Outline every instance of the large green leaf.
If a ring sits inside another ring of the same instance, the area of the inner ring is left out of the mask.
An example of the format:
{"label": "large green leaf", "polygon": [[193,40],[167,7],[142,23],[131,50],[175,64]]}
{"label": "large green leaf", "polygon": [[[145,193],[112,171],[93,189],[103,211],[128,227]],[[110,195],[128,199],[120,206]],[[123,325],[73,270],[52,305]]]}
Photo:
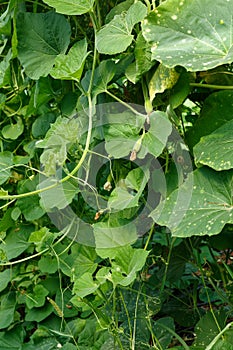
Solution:
{"label": "large green leaf", "polygon": [[14,292],[8,292],[8,293],[4,295],[1,299],[0,312],[0,329],[6,328],[7,327],[12,323],[14,319],[14,315],[16,303],[16,297]]}
{"label": "large green leaf", "polygon": [[83,40],[76,43],[72,46],[67,55],[63,54],[58,55],[55,60],[55,65],[51,71],[50,74],[51,74],[53,78],[57,79],[68,80],[80,80],[84,66],[84,63],[87,56],[88,55],[87,50],[87,44],[86,39],[83,39]]}
{"label": "large green leaf", "polygon": [[206,348],[213,339],[219,334],[220,330],[224,328],[224,326],[226,318],[226,313],[222,310],[218,311],[216,311],[213,313],[209,311],[201,318],[195,327],[196,338],[195,342],[195,346],[203,346],[203,348]]}
{"label": "large green leaf", "polygon": [[61,268],[63,273],[73,278],[78,278],[82,275],[87,272],[93,274],[97,267],[97,265],[96,261],[97,255],[94,248],[92,247],[77,244],[73,244],[72,248],[71,249],[71,254],[62,256],[62,259],[60,263]]}
{"label": "large green leaf", "polygon": [[116,71],[116,67],[115,63],[111,60],[103,60],[96,69],[95,71],[93,85],[93,96],[97,95],[107,90],[107,87],[109,83],[110,83],[114,76]]}
{"label": "large green leaf", "polygon": [[97,33],[97,39],[96,43],[98,51],[101,53],[113,55],[122,52],[126,50],[128,46],[132,43],[133,39],[133,35],[131,33],[133,29],[134,25],[141,21],[146,16],[147,10],[146,6],[140,2],[136,2],[125,12],[123,12],[119,15],[117,15]]}
{"label": "large green leaf", "polygon": [[11,270],[9,269],[7,269],[2,272],[0,272],[0,291],[4,290],[7,286],[11,279]]}
{"label": "large green leaf", "polygon": [[106,223],[98,223],[94,225],[94,234],[95,238],[96,248],[114,248],[124,246],[132,243],[136,241],[137,237],[136,227],[133,223],[125,224],[120,226],[119,222],[119,226],[111,227]]}
{"label": "large green leaf", "polygon": [[67,155],[67,149],[71,143],[75,143],[75,142],[79,136],[79,123],[77,119],[73,118],[71,119],[58,117],[53,125],[50,128],[47,133],[44,139],[37,142],[36,146],[39,148],[43,148],[45,149],[40,158],[41,162],[44,166],[44,173],[49,176],[56,174],[57,166],[61,166],[65,162]]}
{"label": "large green leaf", "polygon": [[[151,214],[152,218],[161,225],[167,226],[171,229],[173,236],[184,237],[189,237],[195,235],[212,235],[220,233],[226,223],[233,223],[233,171],[228,171],[216,172],[209,168],[204,167],[194,171],[192,180],[192,174],[190,174],[187,180],[167,198],[165,202],[161,202]],[[191,199],[189,205],[187,201],[191,194]],[[176,203],[179,197],[178,204]]]}
{"label": "large green leaf", "polygon": [[224,0],[218,0],[214,5],[208,0],[194,0],[190,1],[186,0],[168,0],[163,3],[143,21],[142,29],[144,37],[151,45],[152,59],[156,59],[170,68],[179,65],[183,66],[190,71],[199,71],[209,69],[227,63],[231,63],[233,59],[233,52],[232,41],[233,37],[232,30],[232,17],[233,5],[232,1]]}
{"label": "large green leaf", "polygon": [[95,0],[47,0],[43,0],[44,2],[50,6],[55,8],[57,12],[68,15],[81,15],[85,13],[90,11],[93,7]]}
{"label": "large green leaf", "polygon": [[[31,221],[35,220],[41,217],[45,214],[45,210],[40,206],[39,201],[39,196],[37,195],[32,195],[27,197],[21,198],[17,200],[17,205],[23,214],[26,220]],[[26,181],[21,181],[18,186],[18,193],[21,194],[29,192],[33,192],[35,190],[38,183],[38,177],[33,177],[35,178],[24,180]]]}
{"label": "large green leaf", "polygon": [[[40,193],[40,204],[42,208],[48,212],[49,212],[54,208],[62,209],[68,206],[72,201],[74,197],[79,191],[77,187],[76,181],[71,179],[67,181],[62,184],[60,183],[55,187],[44,191]],[[53,185],[56,181],[57,180],[52,177],[46,179],[42,181],[42,179],[37,188],[42,189]]]}
{"label": "large green leaf", "polygon": [[30,246],[30,243],[28,242],[28,238],[30,234],[33,229],[33,226],[27,225],[29,226],[19,226],[17,230],[13,229],[9,232],[4,242],[0,244],[1,249],[5,252],[8,259],[9,260],[19,256],[22,253]]}
{"label": "large green leaf", "polygon": [[74,282],[73,293],[74,293],[80,297],[82,298],[88,295],[93,293],[98,289],[99,285],[95,282],[94,281],[92,276],[91,273],[87,272],[80,277],[81,278],[76,279],[75,284]]}
{"label": "large green leaf", "polygon": [[0,333],[0,346],[1,350],[21,350],[24,338],[24,331],[22,326],[18,326],[6,331]]}
{"label": "large green leaf", "polygon": [[47,76],[52,68],[56,57],[61,53],[65,53],[70,41],[70,26],[65,17],[54,12],[42,13],[31,13],[19,12],[17,19],[18,51],[18,56],[28,76],[33,79],[39,79],[40,76]]}
{"label": "large green leaf", "polygon": [[216,170],[227,170],[233,168],[233,120],[231,120],[213,132],[213,133],[206,136],[202,137],[199,143],[194,147],[193,152],[194,150],[195,161],[197,165],[200,164],[208,165],[210,167]]}
{"label": "large green leaf", "polygon": [[220,91],[211,94],[205,101],[199,117],[192,128],[188,131],[186,136],[186,140],[190,148],[197,144],[202,136],[208,135],[212,133],[227,122],[233,119],[233,91]]}

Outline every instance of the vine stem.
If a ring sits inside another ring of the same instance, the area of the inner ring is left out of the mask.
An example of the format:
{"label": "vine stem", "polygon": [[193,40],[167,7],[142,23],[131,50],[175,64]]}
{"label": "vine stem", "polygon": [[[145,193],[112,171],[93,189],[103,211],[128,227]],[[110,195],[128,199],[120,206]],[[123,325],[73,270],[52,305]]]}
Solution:
{"label": "vine stem", "polygon": [[144,0],[147,6],[149,11],[151,11],[151,5],[149,0]]}
{"label": "vine stem", "polygon": [[190,86],[197,87],[207,88],[214,89],[232,90],[233,90],[233,86],[231,85],[225,86],[227,85],[214,85],[210,84],[194,83],[190,83]]}
{"label": "vine stem", "polygon": [[105,92],[106,93],[121,104],[130,110],[134,113],[145,118],[146,119],[147,117],[148,116],[139,112],[130,105],[119,98],[106,89]]}
{"label": "vine stem", "polygon": [[165,271],[163,276],[161,285],[160,290],[160,294],[161,296],[164,290],[167,277],[168,269],[170,262],[172,250],[176,239],[176,238],[175,236],[172,240],[171,245],[170,243],[169,251],[166,263],[165,264]]}
{"label": "vine stem", "polygon": [[147,250],[147,248],[151,239],[151,237],[152,237],[155,225],[154,223],[153,223],[148,236],[146,243],[143,249],[146,250]]}

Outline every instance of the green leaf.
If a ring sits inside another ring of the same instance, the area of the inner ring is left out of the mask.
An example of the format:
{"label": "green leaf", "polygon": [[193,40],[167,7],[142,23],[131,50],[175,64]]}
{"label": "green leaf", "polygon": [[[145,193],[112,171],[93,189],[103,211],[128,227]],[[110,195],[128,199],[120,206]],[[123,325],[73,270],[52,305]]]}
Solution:
{"label": "green leaf", "polygon": [[50,230],[46,227],[42,227],[40,230],[32,232],[28,240],[29,243],[34,243],[36,246],[36,250],[39,252],[51,245],[55,237],[55,235],[49,231]]}
{"label": "green leaf", "polygon": [[3,291],[7,286],[11,279],[11,270],[9,269],[8,269],[4,270],[4,271],[0,273],[0,291]]}
{"label": "green leaf", "polygon": [[54,123],[56,118],[54,114],[52,113],[47,113],[38,117],[32,125],[32,133],[33,137],[37,138],[40,137],[44,137],[47,132],[49,129],[51,124]]}
{"label": "green leaf", "polygon": [[24,126],[20,117],[18,117],[16,123],[5,125],[2,129],[2,134],[4,138],[9,139],[15,140],[16,139],[22,134],[24,130]]}
{"label": "green leaf", "polygon": [[138,249],[132,248],[129,244],[128,246],[106,249],[97,248],[98,255],[105,259],[108,258],[111,260],[111,268],[103,268],[97,272],[96,277],[101,284],[106,280],[108,280],[112,282],[114,286],[118,285],[126,286],[130,284],[134,281],[136,277],[136,273],[141,270],[144,266],[149,252],[142,249]]}
{"label": "green leaf", "polygon": [[176,83],[178,81],[179,75],[174,68],[168,69],[170,68],[168,68],[162,64],[160,64],[156,70],[149,83],[148,87],[150,99],[150,101],[153,101],[157,93],[161,93],[165,91],[167,89],[171,89]]}
{"label": "green leaf", "polygon": [[226,223],[233,223],[233,205],[232,201],[233,179],[233,175],[232,171],[228,171],[216,172],[209,168],[204,167],[194,171],[193,175],[189,174],[188,179],[164,201],[162,201],[150,215],[155,221],[161,225],[168,226],[174,236],[181,237],[189,237],[195,235],[203,236],[204,235],[214,235],[220,233]]}
{"label": "green leaf", "polygon": [[68,343],[62,346],[64,347],[60,348],[63,350],[75,350],[78,348],[76,346],[70,343]]}
{"label": "green leaf", "polygon": [[53,306],[49,303],[48,303],[41,307],[34,307],[30,309],[27,309],[26,315],[25,317],[25,321],[30,322],[40,322],[47,318],[54,310]]}
{"label": "green leaf", "polygon": [[157,342],[158,341],[161,348],[162,346],[162,349],[167,349],[170,344],[173,337],[173,336],[168,330],[163,327],[163,325],[167,328],[172,329],[170,330],[175,331],[175,327],[174,320],[170,317],[164,317],[152,323],[153,331]]}
{"label": "green leaf", "polygon": [[16,297],[14,292],[10,292],[6,294],[1,298],[0,315],[0,329],[6,328],[7,327],[13,322],[14,318],[15,309],[16,303]]}
{"label": "green leaf", "polygon": [[[62,209],[68,206],[72,201],[74,197],[79,191],[75,180],[71,179],[61,184],[62,183],[58,184],[55,188],[49,189],[40,193],[40,204],[42,208],[48,212],[49,212],[54,208]],[[41,181],[39,185],[38,184],[38,189],[42,189],[52,185],[56,183],[56,179],[55,179],[51,177],[45,180]]]}
{"label": "green leaf", "polygon": [[52,274],[56,272],[58,269],[58,263],[56,258],[52,256],[42,256],[38,263],[38,266],[41,272],[44,273]]}
{"label": "green leaf", "polygon": [[141,21],[145,17],[147,13],[147,7],[140,2],[136,2],[125,12],[123,12],[119,15],[117,15],[97,33],[97,41],[96,39],[97,50],[101,53],[113,55],[122,52],[126,50],[128,46],[132,43],[133,39],[133,35],[131,33],[133,29],[134,25]]}
{"label": "green leaf", "polygon": [[81,77],[84,66],[85,60],[88,54],[87,51],[87,42],[85,38],[81,41],[77,42],[72,46],[67,55],[63,54],[58,55],[55,60],[54,68],[50,71],[51,76],[56,79],[67,80],[74,80],[79,81]]}
{"label": "green leaf", "polygon": [[95,72],[93,84],[93,96],[97,96],[99,94],[106,91],[109,83],[110,83],[114,76],[116,71],[116,65],[113,61],[109,60],[105,60],[100,63],[100,65],[96,68]]}
{"label": "green leaf", "polygon": [[26,303],[27,307],[30,309],[32,309],[34,307],[42,307],[45,303],[46,297],[49,293],[47,289],[45,289],[42,285],[38,284],[33,288],[33,292],[27,294]]}
{"label": "green leaf", "polygon": [[134,2],[134,0],[126,0],[114,6],[107,15],[105,21],[105,23],[107,23],[111,21],[115,16],[115,15],[119,15],[123,12],[127,11]]}
{"label": "green leaf", "polygon": [[102,248],[114,248],[130,244],[136,241],[137,237],[136,226],[132,223],[127,224],[120,226],[120,222],[118,226],[112,227],[107,224],[109,223],[97,223],[93,225],[94,227],[94,234],[95,238],[96,246],[97,249]]}
{"label": "green leaf", "polygon": [[138,157],[139,158],[143,158],[145,153],[149,152],[150,153],[156,157],[157,157],[161,154],[163,150],[166,145],[168,137],[171,134],[172,130],[172,125],[167,116],[164,112],[158,111],[154,112],[152,112],[150,116],[150,127],[148,131],[145,135],[142,142],[142,146],[141,153],[139,150]]}
{"label": "green leaf", "polygon": [[142,27],[143,34],[145,38],[151,45],[152,59],[158,60],[166,66],[170,68],[180,65],[185,67],[188,71],[203,71],[224,64],[232,62],[233,58],[232,42],[231,23],[232,19],[231,14],[233,10],[233,5],[231,1],[219,0],[214,8],[209,0],[194,0],[192,1],[168,0],[158,7],[155,11],[151,12],[143,22]]}
{"label": "green leaf", "polygon": [[[31,92],[30,100],[28,105],[27,108],[25,116],[28,117],[37,114],[36,112],[39,112],[40,108],[48,102],[53,98],[54,98],[54,92],[52,88],[51,79],[50,77],[41,77],[40,79],[36,81],[35,85],[32,87]],[[55,121],[55,114],[50,112],[49,113],[45,110],[46,111],[42,111],[42,115],[35,120],[35,122],[41,117],[45,115],[51,116],[52,115],[54,116],[54,120],[49,122],[51,122],[51,123]],[[46,127],[47,123],[45,123]]]}
{"label": "green leaf", "polygon": [[80,1],[72,0],[43,0],[44,2],[50,6],[55,8],[57,12],[68,15],[81,15],[85,13],[90,11],[93,8],[95,0],[78,0]]}
{"label": "green leaf", "polygon": [[136,277],[136,273],[142,269],[145,264],[149,252],[142,249],[135,249],[130,246],[127,246],[117,249],[116,253],[114,257],[114,261],[112,263],[111,273],[111,277],[107,278],[115,285],[119,284],[123,286],[127,286],[134,281]]}
{"label": "green leaf", "polygon": [[[146,185],[149,180],[149,169],[136,168],[129,172],[125,180],[121,184],[123,183],[122,187],[118,186],[112,191],[108,201],[108,205],[110,209],[123,210],[123,209],[138,206],[138,202]],[[133,191],[132,190],[136,190],[136,193]]]}
{"label": "green leaf", "polygon": [[98,265],[95,261],[96,261],[97,255],[95,249],[91,247],[78,244],[76,244],[72,246],[71,250],[71,254],[63,257],[63,261],[61,261],[61,268],[63,272],[69,276],[74,276],[74,279],[79,277],[85,273],[88,272],[92,274],[96,269]]}
{"label": "green leaf", "polygon": [[233,152],[232,154],[233,146],[233,119],[217,129],[212,133],[206,136],[202,137],[199,143],[195,145],[194,150],[195,161],[197,165],[201,164],[206,165],[218,171],[223,170],[227,170],[233,168]]}
{"label": "green leaf", "polygon": [[125,157],[129,155],[130,151],[132,151],[135,143],[139,137],[139,133],[141,128],[140,126],[138,127],[132,125],[126,124],[122,125],[118,124],[111,124],[111,125],[104,127],[105,133],[105,139],[106,143],[105,144],[106,150],[110,156],[112,156],[115,158],[121,158]]}
{"label": "green leaf", "polygon": [[67,151],[70,145],[76,141],[79,136],[79,121],[75,118],[70,119],[64,118],[59,117],[54,124],[52,124],[44,139],[37,142],[36,147],[45,149],[40,158],[41,162],[44,166],[44,173],[48,176],[56,174],[56,170],[57,166],[61,166],[65,162],[67,155]]}
{"label": "green leaf", "polygon": [[12,53],[11,49],[10,49],[5,57],[1,60],[0,65],[0,87],[4,86],[9,79],[10,67],[10,61],[12,57]]}
{"label": "green leaf", "polygon": [[95,282],[94,281],[92,276],[91,273],[87,272],[88,273],[83,274],[80,278],[76,279],[74,285],[73,289],[73,293],[82,298],[83,298],[88,295],[94,293],[98,288],[99,286],[100,285]]}
{"label": "green leaf", "polygon": [[70,42],[70,26],[65,17],[54,12],[42,13],[33,13],[19,12],[17,19],[18,50],[18,56],[28,76],[33,79],[39,79],[39,77],[48,75],[52,68],[56,57],[60,54],[65,52]]}
{"label": "green leaf", "polygon": [[105,146],[107,153],[115,158],[121,158],[129,155],[129,154],[133,149],[136,141],[141,137],[140,132],[146,120],[141,116],[140,116],[128,111],[125,111],[120,114],[109,114],[104,121],[104,128]]}
{"label": "green leaf", "polygon": [[25,226],[21,225],[17,229],[13,228],[12,229],[7,235],[6,239],[4,240],[5,244],[2,243],[0,246],[2,250],[6,253],[8,259],[10,260],[17,257],[22,253],[29,247],[30,243],[28,243],[28,238],[34,227],[29,225]]}
{"label": "green leaf", "polygon": [[135,61],[127,67],[126,72],[126,76],[129,80],[135,84],[135,83],[139,81],[142,75],[150,70],[155,63],[156,62],[151,60],[151,53],[150,46],[146,41],[143,36],[141,32],[140,32],[136,40],[135,48],[134,53],[135,57]]}
{"label": "green leaf", "polygon": [[210,96],[205,99],[204,104],[199,117],[192,128],[187,132],[186,139],[189,146],[191,148],[198,143],[201,137],[208,135],[212,133],[227,122],[233,119],[233,107],[232,103],[233,95],[233,91],[221,91],[210,94]]}
{"label": "green leaf", "polygon": [[226,318],[226,314],[225,311],[221,310],[219,311],[214,311],[214,316],[212,312],[208,311],[199,321],[196,325],[195,328],[196,338],[195,342],[195,346],[201,346],[205,348],[209,345],[209,344],[215,337],[220,331],[219,328],[223,330]]}
{"label": "green leaf", "polygon": [[[27,221],[32,221],[38,219],[44,215],[45,214],[45,210],[41,207],[39,203],[39,199],[38,195],[32,195],[27,197],[18,199],[17,201],[17,205],[20,209],[24,216]],[[18,186],[18,193],[21,194],[25,193],[32,192],[35,190],[38,183],[38,177],[33,177],[35,178],[24,180],[26,181],[21,181]]]}
{"label": "green leaf", "polygon": [[18,326],[4,332],[0,332],[0,346],[1,350],[21,350],[24,338],[24,332],[22,327],[20,326]]}
{"label": "green leaf", "polygon": [[7,181],[11,174],[11,167],[13,164],[13,155],[12,153],[8,151],[5,151],[0,153],[0,184],[2,184],[6,181]]}
{"label": "green leaf", "polygon": [[35,348],[38,350],[53,350],[57,348],[58,343],[55,337],[41,335],[39,339],[39,336],[34,343],[34,341],[30,341],[29,343],[23,344],[23,346],[22,350],[35,350]]}

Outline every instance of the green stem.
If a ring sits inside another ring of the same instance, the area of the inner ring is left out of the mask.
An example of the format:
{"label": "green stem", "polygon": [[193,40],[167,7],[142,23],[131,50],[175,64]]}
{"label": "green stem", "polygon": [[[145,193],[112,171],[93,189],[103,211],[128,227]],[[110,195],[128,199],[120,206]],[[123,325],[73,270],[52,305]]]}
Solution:
{"label": "green stem", "polygon": [[147,114],[150,115],[152,113],[153,109],[153,107],[149,96],[148,89],[147,85],[143,77],[141,80],[141,84],[143,93],[145,109]]}
{"label": "green stem", "polygon": [[151,5],[149,0],[144,0],[148,8],[149,13],[151,10]]}
{"label": "green stem", "polygon": [[136,301],[134,316],[133,329],[132,345],[132,349],[130,350],[135,350],[136,334],[137,317],[138,307],[139,299],[141,292],[141,286],[140,289],[138,291]]}
{"label": "green stem", "polygon": [[217,327],[220,333],[221,329],[220,326],[214,312],[211,302],[207,287],[206,282],[205,284],[204,273],[202,267],[203,266],[200,266],[201,276],[202,282],[205,289],[206,294],[210,310],[211,313]]}
{"label": "green stem", "polygon": [[132,330],[132,326],[131,325],[129,312],[126,305],[123,295],[120,289],[120,295],[122,302],[126,315],[129,329],[130,337],[131,340],[133,336]]}
{"label": "green stem", "polygon": [[[159,326],[163,328],[173,335],[180,343],[183,347],[185,350],[189,350],[189,347],[184,341],[178,334],[168,327],[161,323],[159,323]],[[205,349],[207,350],[207,348]]]}
{"label": "green stem", "polygon": [[176,238],[173,238],[171,244],[169,248],[169,251],[167,259],[165,266],[165,271],[163,277],[161,286],[160,291],[160,296],[164,290],[167,277],[168,268],[170,263],[171,255],[174,243],[175,243]]}
{"label": "green stem", "polygon": [[145,115],[139,112],[130,105],[119,98],[110,92],[111,91],[105,90],[105,94],[106,93],[121,104],[130,110],[137,115],[144,117],[146,120],[147,116],[148,115]]}
{"label": "green stem", "polygon": [[153,222],[153,224],[150,230],[146,243],[143,249],[146,250],[147,250],[147,248],[153,234],[155,224]]}
{"label": "green stem", "polygon": [[233,322],[232,322],[228,324],[227,325],[222,331],[217,334],[217,335],[206,348],[205,350],[211,350],[213,347],[217,342],[220,338],[225,332],[226,331],[232,326]]}
{"label": "green stem", "polygon": [[156,9],[156,5],[155,0],[152,0],[152,9],[155,10]]}
{"label": "green stem", "polygon": [[214,89],[232,90],[233,90],[233,86],[227,85],[228,86],[224,85],[214,85],[210,84],[194,83],[190,83],[190,86],[197,87],[207,88]]}

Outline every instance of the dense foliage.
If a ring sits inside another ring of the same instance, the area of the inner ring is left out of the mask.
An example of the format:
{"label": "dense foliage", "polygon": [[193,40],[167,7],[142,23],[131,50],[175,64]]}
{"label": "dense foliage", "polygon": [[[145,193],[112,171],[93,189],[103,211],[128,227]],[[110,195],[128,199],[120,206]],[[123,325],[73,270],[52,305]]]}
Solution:
{"label": "dense foliage", "polygon": [[233,66],[232,0],[217,0],[214,4],[207,0],[128,0],[124,1],[74,0],[9,0],[0,4],[1,17],[0,24],[0,120],[1,124],[0,187],[0,346],[1,350],[61,349],[65,350],[148,349],[233,349],[232,319],[233,315],[233,270],[231,262],[233,225]]}

